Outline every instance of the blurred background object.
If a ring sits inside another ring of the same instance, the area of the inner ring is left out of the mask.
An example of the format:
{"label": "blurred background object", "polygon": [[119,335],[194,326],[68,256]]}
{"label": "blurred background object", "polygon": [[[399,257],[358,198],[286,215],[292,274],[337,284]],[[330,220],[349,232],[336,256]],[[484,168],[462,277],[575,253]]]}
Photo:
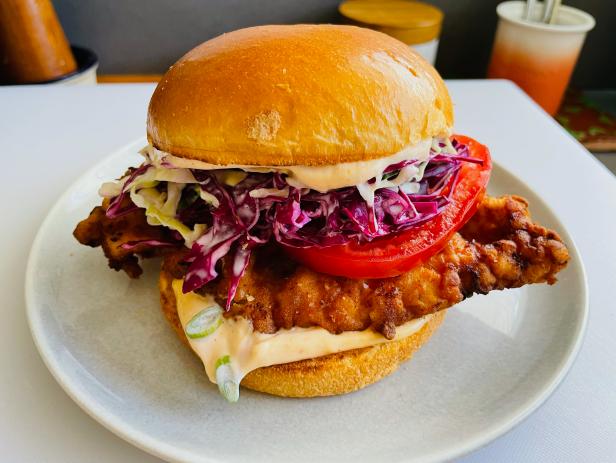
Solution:
{"label": "blurred background object", "polygon": [[[160,74],[181,55],[199,43],[225,32],[253,25],[275,23],[339,23],[344,21],[338,11],[338,6],[342,0],[173,0],[124,0],[120,2],[105,0],[54,0],[54,4],[69,40],[95,50],[100,58],[100,74]],[[444,15],[436,67],[445,78],[485,78],[497,22],[496,0],[423,0],[443,10]],[[616,9],[612,2],[603,0],[566,0],[567,5],[582,9],[600,20],[587,40],[572,79],[572,84],[583,89],[615,88],[616,62],[613,58],[616,42],[613,24],[616,24]]]}
{"label": "blurred background object", "polygon": [[420,2],[404,0],[346,0],[339,5],[339,12],[352,24],[377,30],[392,36],[412,47],[434,66],[436,58],[443,17],[443,12],[434,6]]}
{"label": "blurred background object", "polygon": [[532,8],[533,2],[507,1],[498,5],[497,10],[499,20],[487,75],[491,78],[502,78],[514,81],[548,113],[554,115],[558,110],[587,33],[595,26],[595,21],[590,15],[580,10],[566,6],[554,6],[554,2],[541,4],[539,8]]}
{"label": "blurred background object", "polygon": [[609,152],[616,152],[616,116],[616,91],[593,92],[589,91],[584,92],[569,90],[561,107],[555,119],[578,140],[590,150],[598,153]]}
{"label": "blurred background object", "polygon": [[54,79],[73,72],[78,68],[69,45],[50,0],[1,0],[0,5],[0,50],[1,56],[0,65],[2,81],[8,83],[34,83]]}
{"label": "blurred background object", "polygon": [[0,0],[0,84],[64,83],[96,83],[95,75],[97,63],[96,55],[86,49],[79,47],[70,47],[50,0]]}

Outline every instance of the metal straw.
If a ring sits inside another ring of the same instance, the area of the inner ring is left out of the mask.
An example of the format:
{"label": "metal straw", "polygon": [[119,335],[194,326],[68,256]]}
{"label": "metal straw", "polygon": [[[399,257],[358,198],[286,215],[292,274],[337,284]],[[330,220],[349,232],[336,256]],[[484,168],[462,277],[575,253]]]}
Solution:
{"label": "metal straw", "polygon": [[554,0],[554,4],[553,6],[551,15],[548,21],[549,24],[554,24],[556,21],[557,16],[557,12],[561,4],[561,0]]}
{"label": "metal straw", "polygon": [[[543,11],[539,22],[549,24],[553,24],[556,22],[557,12],[561,4],[561,0],[544,0],[543,5]],[[534,12],[537,6],[538,1],[534,0],[526,0],[526,4],[523,16],[523,19],[529,21],[534,21]]]}
{"label": "metal straw", "polygon": [[524,19],[528,21],[532,21],[533,19],[533,12],[536,6],[536,0],[527,0],[526,2],[526,6],[524,14]]}

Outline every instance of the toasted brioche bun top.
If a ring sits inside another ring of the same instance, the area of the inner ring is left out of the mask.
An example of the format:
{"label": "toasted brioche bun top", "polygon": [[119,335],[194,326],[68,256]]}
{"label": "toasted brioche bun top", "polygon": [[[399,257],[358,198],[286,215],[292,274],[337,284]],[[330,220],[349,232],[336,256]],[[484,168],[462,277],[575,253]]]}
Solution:
{"label": "toasted brioche bun top", "polygon": [[447,133],[452,124],[453,115],[452,104],[445,85],[435,69],[406,45],[382,33],[352,26],[319,25],[250,27],[225,34],[204,43],[189,52],[168,70],[156,88],[149,106],[147,124],[148,139],[154,147],[181,157],[222,165],[326,165],[372,159],[391,155],[422,140]]}

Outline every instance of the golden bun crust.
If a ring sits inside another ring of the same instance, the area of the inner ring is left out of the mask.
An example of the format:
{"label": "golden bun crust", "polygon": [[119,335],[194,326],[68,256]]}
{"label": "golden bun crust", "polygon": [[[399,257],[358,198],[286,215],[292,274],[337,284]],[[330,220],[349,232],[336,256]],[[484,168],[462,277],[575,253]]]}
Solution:
{"label": "golden bun crust", "polygon": [[378,345],[300,361],[257,369],[246,376],[242,382],[242,386],[261,392],[284,397],[302,397],[300,398],[337,395],[355,391],[374,383],[397,370],[400,364],[407,359],[426,342],[444,319],[445,311],[440,311],[432,316],[418,332],[404,339]]}
{"label": "golden bun crust", "polygon": [[148,139],[154,147],[181,157],[222,165],[234,164],[255,165],[326,165],[379,158],[396,153],[408,145],[448,132],[453,122],[452,103],[443,81],[434,68],[402,42],[376,31],[352,26],[326,25],[277,25],[246,28],[222,35],[195,47],[170,68],[159,83],[150,101],[147,122]]}
{"label": "golden bun crust", "polygon": [[[404,339],[378,345],[290,363],[260,368],[249,373],[241,382],[242,386],[261,392],[284,397],[309,397],[337,395],[355,391],[371,384],[394,372],[402,362],[406,360],[426,342],[443,321],[445,314],[444,310],[434,314],[418,332]],[[188,345],[188,341],[181,326],[176,307],[175,295],[171,286],[172,278],[170,274],[160,271],[159,284],[162,310],[166,318],[183,342]]]}

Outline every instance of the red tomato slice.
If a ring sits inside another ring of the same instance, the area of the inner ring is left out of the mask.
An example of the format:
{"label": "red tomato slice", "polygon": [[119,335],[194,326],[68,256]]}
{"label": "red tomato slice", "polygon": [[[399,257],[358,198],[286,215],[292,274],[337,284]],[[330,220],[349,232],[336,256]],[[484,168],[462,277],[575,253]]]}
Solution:
{"label": "red tomato slice", "polygon": [[457,230],[461,228],[472,216],[485,192],[492,166],[488,148],[471,138],[455,134],[452,138],[468,146],[471,157],[483,160],[482,164],[467,162],[462,165],[451,203],[447,205],[443,212],[426,223],[389,237],[382,237],[368,243],[351,242],[345,245],[333,246],[325,248],[299,248],[285,247],[286,252],[296,260],[316,271],[327,274],[352,278],[382,278],[400,275],[428,258],[440,250]]}

